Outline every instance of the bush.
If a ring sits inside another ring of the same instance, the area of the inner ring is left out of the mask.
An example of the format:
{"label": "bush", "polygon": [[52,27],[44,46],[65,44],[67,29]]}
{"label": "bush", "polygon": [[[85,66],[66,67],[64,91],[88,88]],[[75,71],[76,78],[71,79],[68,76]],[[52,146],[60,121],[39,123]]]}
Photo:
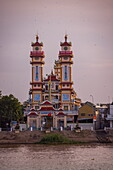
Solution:
{"label": "bush", "polygon": [[72,141],[61,135],[57,134],[48,134],[44,136],[40,142],[42,144],[63,144],[72,143]]}

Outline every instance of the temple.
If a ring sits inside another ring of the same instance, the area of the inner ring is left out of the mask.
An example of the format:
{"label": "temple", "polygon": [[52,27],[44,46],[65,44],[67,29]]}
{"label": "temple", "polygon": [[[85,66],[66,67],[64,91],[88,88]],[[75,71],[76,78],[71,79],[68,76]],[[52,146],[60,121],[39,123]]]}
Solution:
{"label": "temple", "polygon": [[51,128],[56,129],[60,127],[66,128],[71,125],[70,124],[74,126],[76,123],[78,115],[78,109],[80,106],[81,101],[77,96],[76,92],[73,88],[72,73],[73,57],[73,53],[71,49],[72,45],[67,39],[67,35],[65,35],[64,40],[65,41],[60,43],[60,49],[57,60],[55,60],[54,68],[51,72],[50,74],[46,75],[46,78],[44,78],[43,73],[43,68],[45,63],[44,60],[45,57],[43,49],[43,43],[39,42],[39,38],[37,34],[36,36],[36,42],[35,42],[31,44],[32,48],[32,50],[30,53],[31,62],[30,63],[32,67],[32,76],[31,87],[29,93],[30,108],[31,108],[28,114],[27,115],[27,124],[29,129],[31,127],[35,129],[46,128]]}

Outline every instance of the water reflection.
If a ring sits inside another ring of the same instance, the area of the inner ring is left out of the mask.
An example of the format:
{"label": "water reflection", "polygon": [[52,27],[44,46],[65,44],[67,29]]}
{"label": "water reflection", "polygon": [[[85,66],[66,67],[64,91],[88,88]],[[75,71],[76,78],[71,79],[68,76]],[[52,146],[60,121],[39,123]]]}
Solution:
{"label": "water reflection", "polygon": [[77,145],[6,145],[2,146],[0,146],[0,170],[8,170],[6,169],[13,170],[64,170],[112,170],[113,168],[113,160],[112,162],[113,154],[113,149],[112,145],[83,145],[75,146]]}

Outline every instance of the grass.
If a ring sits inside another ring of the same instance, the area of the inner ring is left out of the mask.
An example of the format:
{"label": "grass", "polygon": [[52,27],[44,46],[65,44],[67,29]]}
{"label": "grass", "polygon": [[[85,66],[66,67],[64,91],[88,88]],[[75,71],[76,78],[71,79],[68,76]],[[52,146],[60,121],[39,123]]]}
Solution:
{"label": "grass", "polygon": [[39,143],[40,144],[72,144],[75,142],[59,134],[48,134],[44,136]]}

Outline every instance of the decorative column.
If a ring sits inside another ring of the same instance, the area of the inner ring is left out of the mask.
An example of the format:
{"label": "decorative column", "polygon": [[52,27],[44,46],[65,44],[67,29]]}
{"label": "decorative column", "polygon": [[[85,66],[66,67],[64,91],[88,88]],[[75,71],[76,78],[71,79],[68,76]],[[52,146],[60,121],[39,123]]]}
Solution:
{"label": "decorative column", "polygon": [[56,117],[54,112],[53,119],[53,126],[55,129],[55,125]]}
{"label": "decorative column", "polygon": [[27,128],[29,128],[30,127],[29,122],[30,124],[29,116],[27,116]]}
{"label": "decorative column", "polygon": [[68,127],[67,126],[67,119],[65,115],[64,117],[64,128]]}
{"label": "decorative column", "polygon": [[38,126],[40,129],[41,125],[41,115],[39,115],[38,118]]}
{"label": "decorative column", "polygon": [[58,120],[56,115],[55,118],[55,128],[57,128],[57,120]]}

